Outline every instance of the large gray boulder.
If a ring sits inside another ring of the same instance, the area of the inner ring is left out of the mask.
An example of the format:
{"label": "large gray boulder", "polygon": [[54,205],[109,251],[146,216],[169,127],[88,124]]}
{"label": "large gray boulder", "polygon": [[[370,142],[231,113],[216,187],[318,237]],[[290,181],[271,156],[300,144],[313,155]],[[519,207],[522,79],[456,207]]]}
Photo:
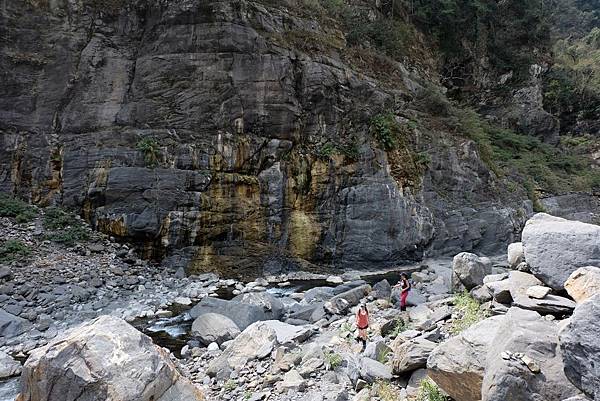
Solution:
{"label": "large gray boulder", "polygon": [[496,281],[489,281],[486,277],[486,282],[482,288],[487,289],[495,301],[504,304],[511,304],[522,308],[536,311],[544,314],[551,313],[560,314],[571,313],[576,304],[570,299],[548,293],[549,288],[543,286],[541,281],[531,274],[520,271],[510,271],[507,278]]}
{"label": "large gray boulder", "polygon": [[392,372],[390,368],[382,363],[367,357],[361,357],[359,365],[360,365],[359,369],[361,378],[365,380],[368,383],[372,383],[378,380],[390,380],[392,377]]}
{"label": "large gray boulder", "polygon": [[577,303],[581,302],[590,297],[600,293],[600,267],[589,266],[579,268],[572,273],[567,280],[564,285],[567,292]]}
{"label": "large gray boulder", "polygon": [[307,305],[297,305],[291,309],[291,313],[289,315],[289,319],[294,320],[298,320],[306,322],[315,322],[321,319],[325,315],[324,306],[324,302],[317,302]]}
{"label": "large gray boulder", "polygon": [[392,359],[393,370],[395,374],[402,374],[413,371],[417,369],[425,367],[429,356],[436,346],[438,344],[423,338],[416,338],[407,341],[397,340],[392,344],[393,354],[393,361]]}
{"label": "large gray boulder", "polygon": [[384,279],[374,284],[372,294],[375,298],[380,299],[385,299],[389,300],[391,296],[392,292],[392,288],[388,281],[389,280]]}
{"label": "large gray boulder", "polygon": [[250,360],[261,359],[271,354],[275,346],[280,345],[293,346],[302,342],[312,335],[312,328],[295,326],[274,320],[264,321],[256,322],[248,327],[229,344],[224,352],[219,356],[211,361],[206,371],[209,376],[215,376],[223,378],[228,377],[232,370],[244,367]]}
{"label": "large gray boulder", "polygon": [[223,300],[211,297],[207,297],[203,299],[189,311],[190,316],[195,319],[206,313],[214,313],[226,316],[236,324],[240,330],[243,330],[256,321],[269,320],[269,315],[262,306],[230,300]]}
{"label": "large gray boulder", "polygon": [[200,340],[205,345],[215,342],[220,345],[226,341],[232,340],[240,334],[240,330],[236,324],[226,316],[214,313],[205,313],[195,319],[192,325],[192,334]]}
{"label": "large gray boulder", "polygon": [[427,361],[427,366],[430,378],[436,382],[440,387],[455,400],[466,401],[481,401],[481,389],[488,352],[505,317],[501,316],[495,316],[477,323],[458,335],[447,340],[435,348],[431,353]]}
{"label": "large gray boulder", "polygon": [[466,252],[458,253],[453,259],[451,280],[452,282],[452,289],[456,291],[470,290],[479,285],[482,285],[484,277],[492,273],[492,262],[486,257],[480,257],[474,254]]}
{"label": "large gray boulder", "polygon": [[522,236],[525,258],[533,274],[546,284],[556,290],[562,290],[565,282],[571,273],[580,267],[587,266],[600,265],[600,226],[576,221],[572,221],[542,213],[538,213],[528,220],[523,230]]}
{"label": "large gray boulder", "polygon": [[166,352],[161,348],[153,344],[151,339],[135,329],[123,320],[109,316],[102,316],[67,332],[47,345],[33,351],[24,366],[22,376],[22,390],[19,401],[81,401],[85,400],[130,401],[146,401],[205,400],[202,392],[186,379],[179,374]]}
{"label": "large gray boulder", "polygon": [[572,383],[594,400],[600,400],[600,342],[598,338],[600,331],[600,293],[578,304],[568,324],[559,332],[560,346],[563,356],[565,374]]}
{"label": "large gray boulder", "polygon": [[344,314],[350,307],[358,305],[361,299],[368,295],[371,290],[371,286],[367,284],[364,284],[341,293],[332,297],[329,301],[325,302],[324,307],[327,311],[333,314]]}
{"label": "large gray boulder", "polygon": [[541,318],[537,312],[511,307],[505,315],[488,318],[441,344],[430,355],[427,365],[430,377],[454,399],[464,401],[518,401],[561,400],[577,394],[578,390],[570,384],[563,372],[562,357],[557,344],[558,324]]}
{"label": "large gray boulder", "polygon": [[30,325],[28,321],[24,319],[7,312],[3,309],[0,308],[0,337],[10,338],[22,334],[26,329]]}
{"label": "large gray boulder", "polygon": [[234,297],[232,301],[258,306],[265,312],[266,320],[278,320],[282,317],[284,310],[284,305],[278,298],[266,292],[251,292],[249,293],[245,293]]}
{"label": "large gray boulder", "polygon": [[556,322],[544,320],[538,313],[517,308],[511,308],[507,313],[488,351],[487,359],[482,386],[482,401],[520,401],[561,400],[580,393],[568,380],[563,371],[562,357],[558,345],[558,326]]}

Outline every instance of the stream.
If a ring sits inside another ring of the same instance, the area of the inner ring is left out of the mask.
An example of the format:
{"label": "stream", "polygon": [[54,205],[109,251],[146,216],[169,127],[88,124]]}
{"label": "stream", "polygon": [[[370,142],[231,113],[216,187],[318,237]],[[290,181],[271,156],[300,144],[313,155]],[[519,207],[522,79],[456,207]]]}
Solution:
{"label": "stream", "polygon": [[[169,308],[173,317],[157,318],[145,318],[137,319],[131,323],[135,327],[152,338],[155,343],[170,350],[176,357],[181,358],[181,350],[193,337],[191,331],[193,320],[188,312],[194,305],[185,306],[174,304]],[[288,280],[288,284],[282,287],[275,283],[267,287],[266,291],[277,298],[288,298],[292,293],[303,292],[315,287],[334,287],[340,284],[330,282],[323,278],[318,279]],[[360,279],[372,285],[386,278],[393,285],[398,281],[402,272],[410,273],[421,269],[421,265],[409,265],[386,271],[368,272],[352,272],[352,279],[344,280],[347,282]],[[20,377],[16,377],[0,381],[0,401],[14,401],[20,390]],[[235,297],[234,287],[222,287],[216,292],[219,299],[229,300]]]}
{"label": "stream", "polygon": [[[191,330],[193,320],[187,312],[196,304],[185,307],[178,305],[173,305],[168,309],[173,313],[173,317],[157,318],[145,318],[135,320],[132,325],[152,338],[155,343],[170,350],[176,357],[181,358],[181,350],[193,336]],[[269,286],[266,291],[277,298],[285,298],[294,293],[303,292],[316,287],[334,287],[340,284],[331,283],[325,279],[312,279],[308,280],[289,280],[289,285],[281,287],[276,284]],[[363,280],[371,286],[386,278],[392,285],[399,281],[401,273],[415,271],[421,268],[417,266],[407,266],[388,271],[360,272],[356,278]],[[232,288],[221,288],[217,293],[220,299],[230,300],[235,296]]]}

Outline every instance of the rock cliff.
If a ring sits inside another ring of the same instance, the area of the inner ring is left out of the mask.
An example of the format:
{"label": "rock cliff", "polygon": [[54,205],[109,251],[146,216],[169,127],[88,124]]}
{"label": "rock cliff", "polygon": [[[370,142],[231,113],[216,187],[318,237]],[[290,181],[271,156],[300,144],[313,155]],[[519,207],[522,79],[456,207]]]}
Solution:
{"label": "rock cliff", "polygon": [[[32,1],[2,3],[0,33],[5,39],[0,58],[0,190],[18,194],[40,205],[54,204],[77,210],[98,230],[138,244],[146,256],[195,271],[217,270],[225,274],[257,274],[297,267],[381,267],[428,255],[466,251],[494,252],[513,240],[531,210],[522,193],[512,194],[481,159],[475,143],[455,134],[451,124],[436,120],[437,109],[419,107],[430,84],[423,73],[387,59],[368,60],[347,47],[344,35],[335,23],[267,2],[179,0],[169,1]],[[374,116],[391,111],[404,136],[401,146],[391,151],[380,145],[369,128]],[[393,75],[378,74],[387,62],[392,64]]]}

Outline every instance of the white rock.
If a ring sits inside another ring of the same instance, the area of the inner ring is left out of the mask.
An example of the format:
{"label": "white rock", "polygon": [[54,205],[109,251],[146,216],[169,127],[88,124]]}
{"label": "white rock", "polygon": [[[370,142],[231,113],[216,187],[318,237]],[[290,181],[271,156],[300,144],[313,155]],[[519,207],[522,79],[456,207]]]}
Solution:
{"label": "white rock", "polygon": [[523,245],[521,242],[517,242],[508,245],[507,253],[508,257],[507,258],[508,264],[512,269],[516,269],[519,264],[525,261],[525,257],[524,252]]}
{"label": "white rock", "polygon": [[531,298],[538,299],[543,299],[551,292],[551,288],[543,286],[536,285],[528,288],[526,292],[526,295]]}
{"label": "white rock", "polygon": [[600,293],[600,267],[586,266],[587,267],[582,267],[574,271],[567,280],[564,285],[567,292],[577,303],[582,302],[588,298]]}

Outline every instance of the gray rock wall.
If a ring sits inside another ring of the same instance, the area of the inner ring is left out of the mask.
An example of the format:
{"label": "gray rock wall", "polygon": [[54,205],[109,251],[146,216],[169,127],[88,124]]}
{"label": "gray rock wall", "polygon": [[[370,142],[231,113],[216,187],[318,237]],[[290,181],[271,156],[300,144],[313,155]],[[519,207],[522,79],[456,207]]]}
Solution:
{"label": "gray rock wall", "polygon": [[[148,257],[163,258],[185,248],[185,262],[191,270],[218,270],[226,274],[326,265],[360,268],[386,266],[423,256],[467,250],[496,252],[514,239],[529,211],[528,205],[509,193],[479,158],[475,144],[448,134],[445,127],[411,127],[410,147],[385,153],[369,133],[370,118],[389,109],[400,115],[417,116],[410,103],[419,90],[422,79],[398,64],[397,71],[403,78],[390,88],[355,67],[347,55],[343,34],[332,25],[252,2],[183,0],[156,3],[139,0],[135,2],[7,2],[1,12],[2,32],[11,38],[1,50],[0,111],[0,190],[15,192],[40,204],[57,204],[77,210],[99,230],[138,243]],[[415,167],[415,153],[425,153],[430,160],[423,172]],[[315,37],[324,42],[318,52],[305,49]],[[151,152],[139,151],[138,145],[151,137]],[[333,146],[337,151],[323,156],[323,150]],[[342,151],[352,147],[354,155]]]}

